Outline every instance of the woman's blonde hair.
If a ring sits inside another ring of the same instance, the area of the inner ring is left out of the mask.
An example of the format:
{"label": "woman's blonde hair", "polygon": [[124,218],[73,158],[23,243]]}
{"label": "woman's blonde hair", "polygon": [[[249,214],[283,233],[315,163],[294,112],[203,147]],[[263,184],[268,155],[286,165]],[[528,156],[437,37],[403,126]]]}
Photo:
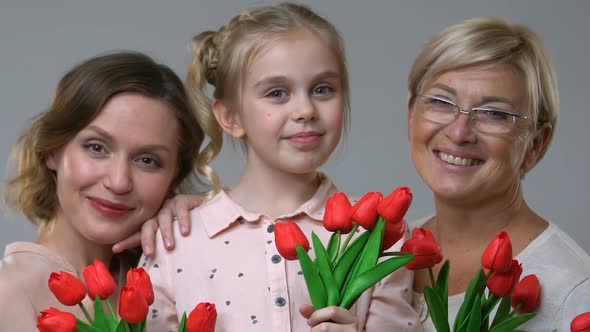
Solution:
{"label": "woman's blonde hair", "polygon": [[[211,100],[206,94],[207,82],[214,87],[213,97],[219,100],[227,100],[239,96],[247,68],[261,49],[282,35],[302,29],[312,32],[330,46],[336,57],[341,75],[341,84],[344,97],[345,113],[345,130],[348,126],[349,118],[349,82],[343,40],[334,25],[306,6],[292,3],[282,3],[277,5],[265,6],[241,12],[218,30],[202,32],[193,38],[194,51],[187,79],[187,87],[190,98],[198,114],[200,124],[211,140],[201,155],[198,162],[203,167],[211,163],[221,149],[223,141],[223,133],[213,114]],[[219,189],[219,180],[213,169],[209,168],[206,173]]]}
{"label": "woman's blonde hair", "polygon": [[530,28],[520,25],[511,25],[500,19],[488,17],[480,17],[466,20],[447,28],[434,37],[422,47],[411,69],[408,80],[408,85],[410,97],[409,106],[414,103],[416,96],[422,93],[425,86],[441,75],[447,72],[473,66],[491,67],[500,64],[507,64],[512,66],[522,74],[526,84],[528,103],[530,108],[535,129],[548,124],[553,128],[545,146],[541,152],[537,161],[541,160],[548,148],[556,128],[559,112],[559,101],[556,75],[548,53],[539,37]]}
{"label": "woman's blonde hair", "polygon": [[169,67],[156,63],[148,56],[135,52],[114,52],[88,59],[67,72],[58,84],[54,98],[48,110],[34,118],[32,124],[21,136],[13,152],[16,169],[16,175],[7,183],[4,197],[7,204],[20,210],[32,223],[44,225],[55,217],[59,206],[56,185],[56,173],[46,167],[46,161],[49,156],[67,144],[100,113],[104,105],[115,95],[126,92],[136,93],[164,102],[174,113],[179,123],[179,157],[176,176],[170,188],[161,190],[170,190],[175,188],[192,174],[198,179],[195,169],[195,161],[204,138],[204,134],[190,105],[183,83]]}

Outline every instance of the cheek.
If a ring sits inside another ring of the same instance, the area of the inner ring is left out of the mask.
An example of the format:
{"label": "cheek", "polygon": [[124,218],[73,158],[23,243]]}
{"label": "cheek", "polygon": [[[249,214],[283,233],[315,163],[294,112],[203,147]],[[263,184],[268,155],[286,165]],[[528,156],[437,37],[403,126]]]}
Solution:
{"label": "cheek", "polygon": [[173,172],[167,172],[166,174],[150,175],[140,176],[136,178],[136,189],[135,191],[138,198],[142,203],[142,206],[147,216],[150,217],[158,211],[169,191],[172,182],[174,178]]}
{"label": "cheek", "polygon": [[66,156],[62,159],[60,167],[57,170],[58,186],[61,186],[66,183],[74,187],[84,188],[92,185],[99,181],[101,172],[100,162],[90,158],[86,158],[82,155],[74,155],[72,156]]}

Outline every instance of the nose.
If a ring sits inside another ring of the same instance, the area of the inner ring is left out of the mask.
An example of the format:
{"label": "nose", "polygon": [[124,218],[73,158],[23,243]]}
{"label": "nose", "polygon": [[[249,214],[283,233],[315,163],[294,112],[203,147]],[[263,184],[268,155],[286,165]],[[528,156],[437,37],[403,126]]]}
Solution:
{"label": "nose", "polygon": [[454,120],[444,128],[445,135],[454,143],[458,145],[468,144],[471,143],[475,143],[477,138],[476,134],[473,130],[473,123],[471,119],[471,114],[467,114],[460,112]]}
{"label": "nose", "polygon": [[297,108],[293,111],[292,116],[295,121],[301,121],[306,122],[315,119],[317,115],[317,111],[316,106],[313,101],[309,96],[301,97],[296,107]]}
{"label": "nose", "polygon": [[115,194],[120,195],[125,194],[129,192],[133,189],[133,184],[131,171],[129,163],[124,158],[120,158],[111,160],[111,164],[107,171],[107,173],[104,178],[104,186],[109,190]]}

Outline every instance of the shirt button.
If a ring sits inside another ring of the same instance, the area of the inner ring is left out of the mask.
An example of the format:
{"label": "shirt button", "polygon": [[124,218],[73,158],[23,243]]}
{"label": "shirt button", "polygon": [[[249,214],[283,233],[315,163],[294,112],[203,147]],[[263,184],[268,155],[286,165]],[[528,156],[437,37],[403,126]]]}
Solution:
{"label": "shirt button", "polygon": [[279,263],[280,261],[281,263],[281,256],[277,254],[276,254],[272,256],[271,261],[275,264]]}
{"label": "shirt button", "polygon": [[282,307],[285,306],[286,302],[286,300],[282,297],[277,297],[275,301],[275,303],[278,307]]}
{"label": "shirt button", "polygon": [[274,224],[272,224],[267,227],[267,231],[268,233],[272,233],[274,230]]}

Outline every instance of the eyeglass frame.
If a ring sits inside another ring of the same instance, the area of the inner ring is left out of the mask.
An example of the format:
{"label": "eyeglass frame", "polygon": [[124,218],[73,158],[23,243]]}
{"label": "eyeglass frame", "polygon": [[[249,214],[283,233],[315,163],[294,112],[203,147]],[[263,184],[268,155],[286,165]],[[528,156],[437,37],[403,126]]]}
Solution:
{"label": "eyeglass frame", "polygon": [[[529,119],[529,116],[509,112],[498,108],[492,107],[484,107],[480,106],[469,109],[463,109],[453,101],[443,98],[435,96],[429,95],[423,95],[421,94],[416,96],[417,98],[423,97],[421,98],[433,99],[453,106],[457,109],[453,113],[453,120],[447,123],[441,122],[425,118],[436,123],[447,125],[451,124],[457,119],[460,114],[464,114],[468,116],[472,124],[477,131],[475,126],[477,122],[476,121],[477,119],[475,114],[479,111],[494,111],[509,115],[514,117],[514,125],[517,118],[525,119]],[[512,129],[510,129],[505,132],[508,132]]]}

